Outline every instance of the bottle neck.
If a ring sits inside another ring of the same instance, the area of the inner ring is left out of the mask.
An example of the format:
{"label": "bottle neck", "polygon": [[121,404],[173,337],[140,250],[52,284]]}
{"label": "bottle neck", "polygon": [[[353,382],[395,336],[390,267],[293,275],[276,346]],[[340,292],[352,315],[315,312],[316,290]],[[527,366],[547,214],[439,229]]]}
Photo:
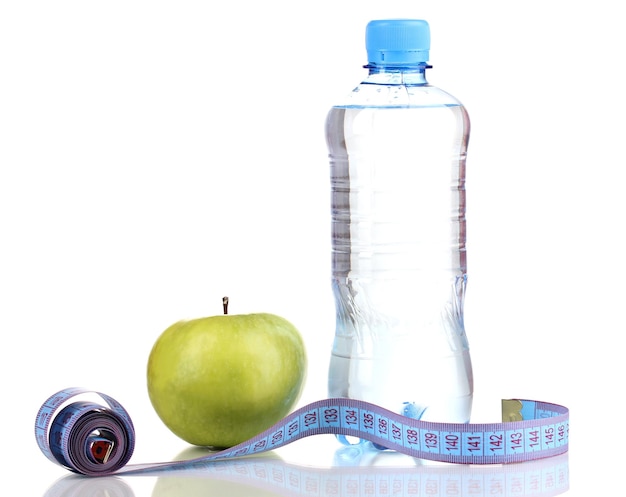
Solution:
{"label": "bottle neck", "polygon": [[418,85],[427,85],[426,73],[426,69],[433,67],[425,63],[407,65],[373,64],[371,63],[363,67],[369,70],[367,81],[370,83],[385,84]]}

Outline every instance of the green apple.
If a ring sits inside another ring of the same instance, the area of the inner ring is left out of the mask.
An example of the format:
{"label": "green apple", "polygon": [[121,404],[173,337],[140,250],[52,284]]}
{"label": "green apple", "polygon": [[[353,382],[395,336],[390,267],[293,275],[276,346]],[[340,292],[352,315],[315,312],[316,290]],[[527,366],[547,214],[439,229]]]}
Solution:
{"label": "green apple", "polygon": [[224,297],[224,314],[179,322],[172,325],[158,337],[149,355],[147,370],[147,383],[150,400],[158,416],[173,433],[193,445],[221,448],[231,447],[256,435],[276,423],[291,411],[300,397],[304,385],[307,362],[304,343],[300,334],[293,324],[278,315],[266,313],[227,315],[228,299]]}

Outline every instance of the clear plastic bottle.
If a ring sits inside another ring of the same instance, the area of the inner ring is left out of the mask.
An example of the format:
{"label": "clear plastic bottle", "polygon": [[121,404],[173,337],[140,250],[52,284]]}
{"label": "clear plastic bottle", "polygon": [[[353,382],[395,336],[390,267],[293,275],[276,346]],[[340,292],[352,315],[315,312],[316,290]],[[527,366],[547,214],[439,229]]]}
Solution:
{"label": "clear plastic bottle", "polygon": [[332,233],[332,279],[336,310],[336,328],[329,370],[329,396],[366,400],[414,418],[442,422],[469,422],[473,392],[472,368],[463,317],[466,282],[465,164],[470,125],[464,106],[451,95],[427,83],[426,72],[429,67],[430,30],[427,21],[396,19],[369,22],[366,31],[369,75],[343,101],[330,110],[325,127],[331,171]]}

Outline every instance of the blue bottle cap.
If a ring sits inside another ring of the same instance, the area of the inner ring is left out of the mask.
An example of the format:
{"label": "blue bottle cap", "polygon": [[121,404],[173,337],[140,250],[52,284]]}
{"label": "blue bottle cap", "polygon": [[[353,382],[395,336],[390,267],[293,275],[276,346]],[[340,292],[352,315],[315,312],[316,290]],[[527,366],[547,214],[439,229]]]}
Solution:
{"label": "blue bottle cap", "polygon": [[366,47],[369,63],[381,65],[389,64],[398,65],[422,63],[429,62],[430,32],[429,24],[425,20],[408,19],[389,19],[387,20],[374,20],[369,22],[366,28]]}

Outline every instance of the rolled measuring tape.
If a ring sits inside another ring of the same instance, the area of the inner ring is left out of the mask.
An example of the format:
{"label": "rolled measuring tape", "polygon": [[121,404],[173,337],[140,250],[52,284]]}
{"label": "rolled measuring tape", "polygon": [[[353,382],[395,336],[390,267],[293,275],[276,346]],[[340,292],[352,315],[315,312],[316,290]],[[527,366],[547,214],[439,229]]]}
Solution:
{"label": "rolled measuring tape", "polygon": [[[561,454],[569,449],[569,409],[560,405],[532,400],[512,399],[502,401],[503,423],[440,423],[417,420],[400,415],[373,404],[358,400],[343,398],[334,398],[317,401],[300,408],[262,433],[240,444],[199,458],[182,461],[127,465],[132,455],[135,444],[135,433],[131,418],[122,405],[110,396],[83,388],[68,388],[60,391],[48,398],[38,411],[35,423],[35,435],[39,448],[48,459],[74,472],[91,476],[137,473],[178,468],[184,466],[252,455],[276,449],[305,437],[322,434],[331,434],[355,437],[367,440],[379,446],[421,459],[460,464],[506,464],[534,460]],[[106,405],[85,401],[68,402],[73,398],[86,393],[99,395]]]}

